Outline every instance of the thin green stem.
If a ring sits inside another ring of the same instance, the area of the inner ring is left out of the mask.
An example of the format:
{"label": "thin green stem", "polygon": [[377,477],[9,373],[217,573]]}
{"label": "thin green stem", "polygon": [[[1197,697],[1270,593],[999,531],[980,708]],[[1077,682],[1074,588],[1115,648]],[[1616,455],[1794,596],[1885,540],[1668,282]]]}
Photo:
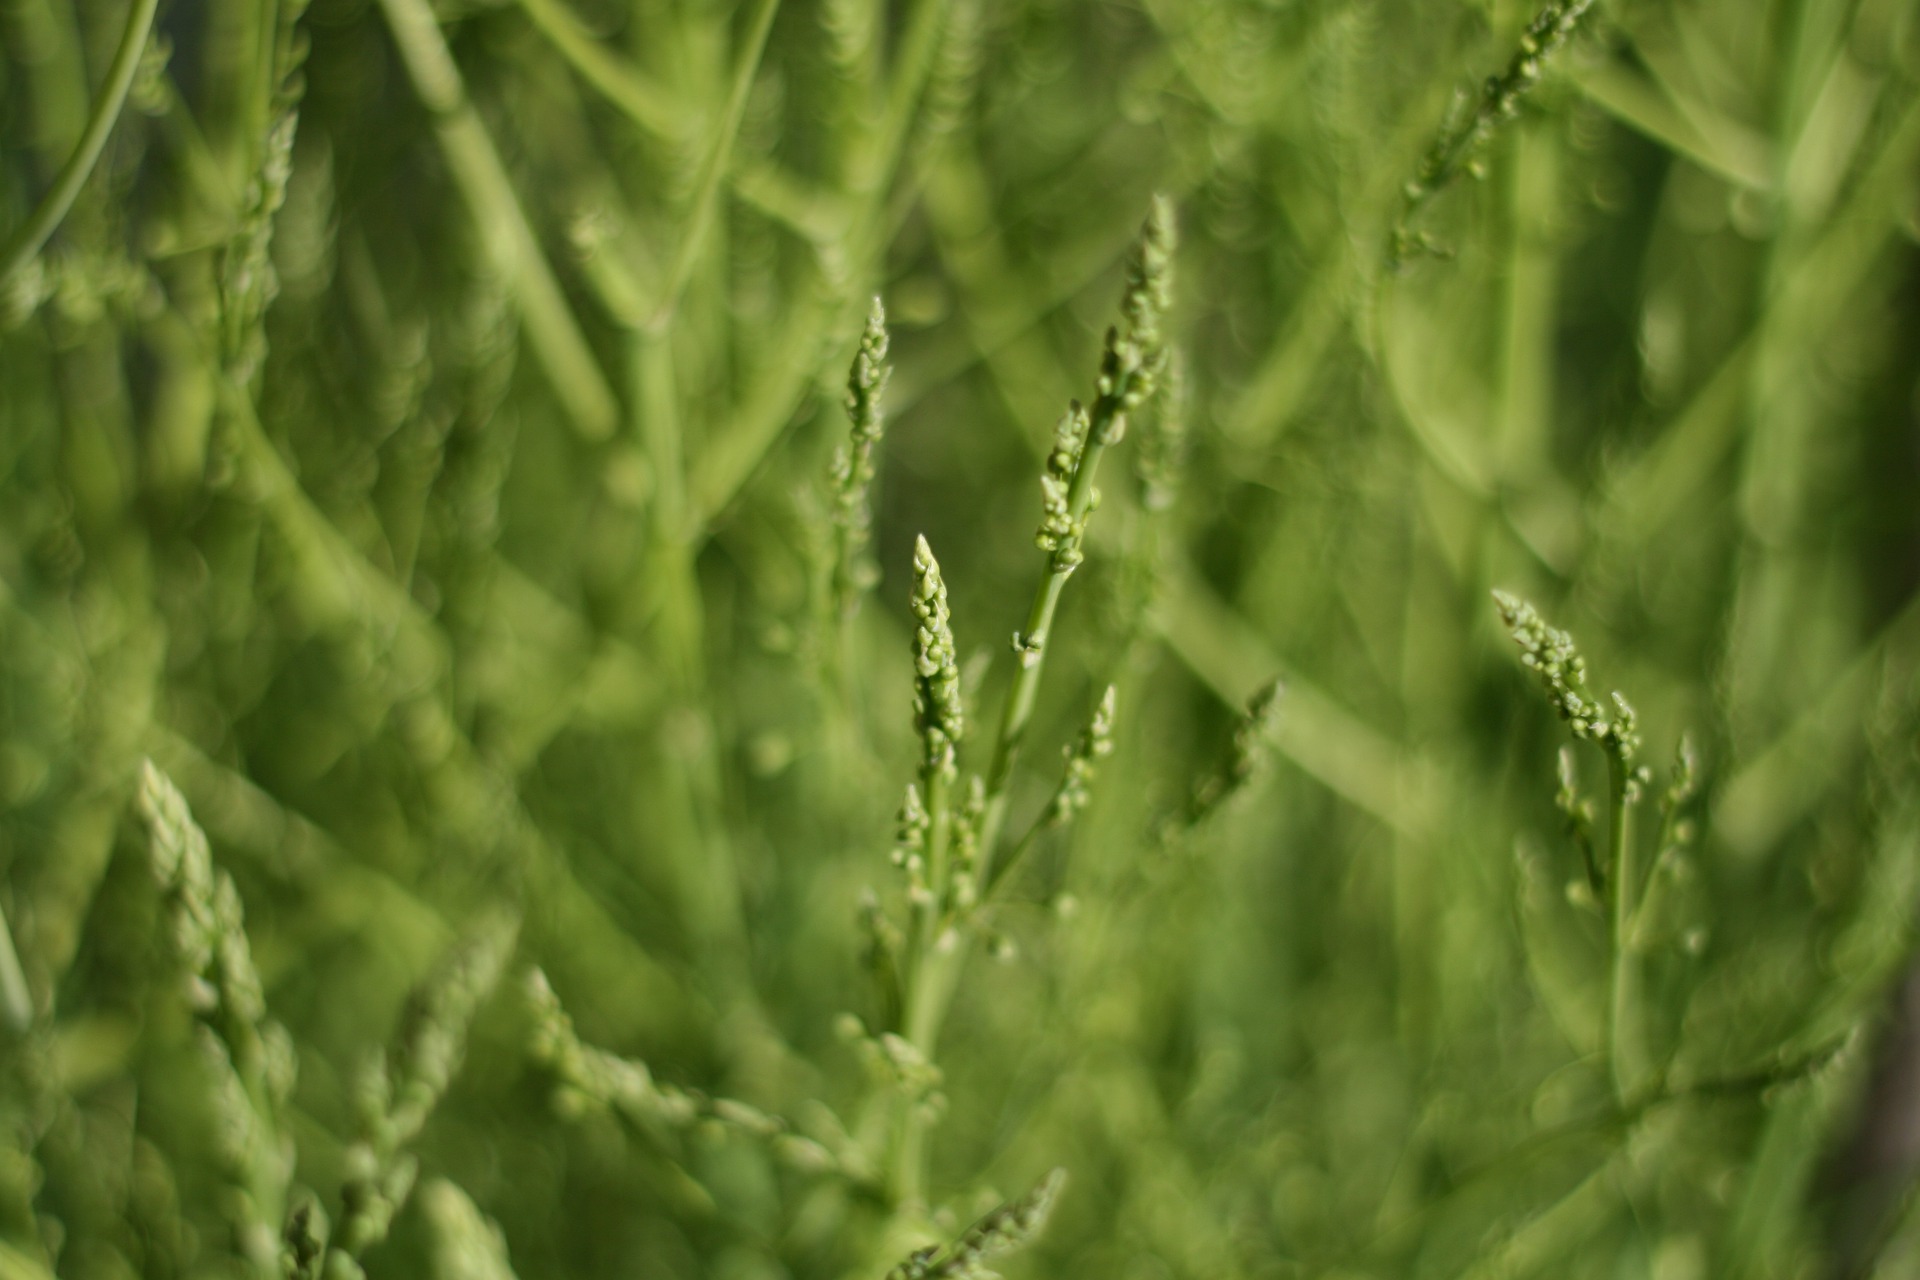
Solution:
{"label": "thin green stem", "polygon": [[1609,753],[1609,869],[1612,900],[1612,968],[1606,1042],[1617,1097],[1624,1106],[1631,1101],[1643,1073],[1645,1054],[1640,1017],[1639,969],[1634,938],[1635,905],[1638,879],[1631,836],[1631,765]]}
{"label": "thin green stem", "polygon": [[[931,1059],[938,1032],[938,1017],[952,979],[952,957],[959,953],[958,938],[942,938],[950,926],[946,896],[946,864],[952,829],[951,766],[931,765],[921,771],[929,822],[926,846],[928,896],[913,903],[907,951],[906,1003],[902,1013],[902,1030],[907,1039]],[[919,1100],[907,1093],[899,1099],[891,1175],[892,1198],[895,1204],[919,1204],[924,1200],[925,1130]]]}
{"label": "thin green stem", "polygon": [[642,574],[649,612],[680,715],[694,727],[672,756],[682,779],[686,840],[672,840],[686,912],[710,958],[709,967],[727,985],[729,998],[754,1000],[746,959],[746,928],[738,869],[727,839],[715,726],[698,692],[706,686],[705,655],[706,618],[686,512],[685,468],[682,447],[685,431],[671,331],[638,328],[629,335],[638,433],[651,466],[654,484]]}
{"label": "thin green stem", "polygon": [[[1006,818],[1011,778],[1036,702],[1057,605],[1073,566],[1057,554],[1052,557],[1030,607],[1021,640],[1019,664],[1007,696],[991,762],[986,777],[986,804],[978,839],[981,883],[991,882],[997,842]],[[1074,525],[1082,525],[1093,505],[1096,472],[1109,441],[1124,433],[1123,411],[1106,396],[1096,403],[1083,455],[1075,469],[1068,496],[1069,518]]]}
{"label": "thin green stem", "polygon": [[687,131],[685,117],[671,96],[626,61],[613,54],[587,32],[578,19],[557,0],[520,0],[521,7],[533,24],[582,78],[637,125],[657,139],[674,141]]}
{"label": "thin green stem", "polygon": [[877,219],[884,208],[883,196],[896,171],[921,98],[927,84],[952,0],[925,0],[917,8],[903,36],[899,65],[889,89],[884,118],[873,136],[872,148],[850,182],[854,192],[871,197],[868,207],[869,220]]}
{"label": "thin green stem", "polygon": [[[933,900],[927,904],[929,917],[936,930],[949,909],[944,892],[948,879],[948,856],[953,828],[951,767],[930,769],[925,775],[930,824],[927,845],[927,874]],[[929,945],[935,945],[938,935],[930,932],[924,941]]]}
{"label": "thin green stem", "polygon": [[380,0],[418,96],[432,116],[452,174],[499,269],[513,282],[515,294],[535,353],[548,374],[565,412],[580,434],[591,441],[610,437],[619,417],[618,404],[544,256],[491,139],[467,96],[457,67],[427,0]]}
{"label": "thin green stem", "polygon": [[[784,327],[786,339],[757,370],[743,400],[729,417],[732,425],[708,444],[694,464],[691,487],[696,518],[708,527],[734,498],[793,417],[795,403],[818,371],[822,334],[834,331],[836,317],[851,305],[840,281],[817,274],[806,295],[794,306]],[[843,244],[848,277],[866,278],[882,245],[874,243],[878,230],[888,227],[883,196],[898,169],[912,118],[929,77],[950,0],[923,0],[908,25],[889,94],[886,117],[874,135],[878,139],[853,189],[861,202],[848,218]]]}
{"label": "thin green stem", "polygon": [[280,69],[276,55],[279,42],[281,7],[279,0],[264,0],[250,7],[249,18],[253,25],[251,36],[254,46],[251,69],[254,82],[248,88],[243,107],[244,141],[234,159],[245,167],[242,173],[242,188],[259,164],[259,153],[273,123],[275,98],[280,85]]}
{"label": "thin green stem", "polygon": [[988,871],[982,881],[979,895],[982,902],[990,900],[1038,838],[1041,832],[1047,829],[1052,808],[1051,803],[1028,827],[1024,834],[1011,847],[1006,857],[997,861]]}
{"label": "thin green stem", "polygon": [[137,71],[158,6],[158,0],[133,0],[121,39],[109,67],[105,83],[94,102],[76,148],[29,217],[0,248],[0,289],[34,258],[68,212],[93,169],[120,114]]}
{"label": "thin green stem", "polygon": [[631,341],[638,433],[653,474],[652,533],[656,537],[684,544],[687,535],[685,465],[683,451],[685,425],[681,415],[671,337],[668,332],[643,329],[634,332]]}
{"label": "thin green stem", "polygon": [[647,327],[662,331],[671,323],[716,210],[719,194],[739,131],[740,124],[780,0],[759,0],[735,74],[722,118],[717,122],[715,133],[696,180],[694,200],[671,261],[659,303]]}
{"label": "thin green stem", "polygon": [[[831,59],[838,82],[833,102],[834,137],[839,140],[837,167],[843,185],[854,184],[870,141],[879,97],[880,65],[879,52],[880,6],[876,0],[852,0],[848,3],[825,5]],[[834,30],[836,21],[844,26]]]}
{"label": "thin green stem", "polygon": [[915,998],[921,992],[940,931],[946,924],[946,900],[945,867],[952,829],[952,795],[950,769],[931,762],[920,771],[920,782],[926,808],[925,863],[909,900],[908,935],[905,946],[903,981],[906,1002],[901,1011],[900,1030],[918,1045],[922,1042],[912,1034],[924,1002]]}

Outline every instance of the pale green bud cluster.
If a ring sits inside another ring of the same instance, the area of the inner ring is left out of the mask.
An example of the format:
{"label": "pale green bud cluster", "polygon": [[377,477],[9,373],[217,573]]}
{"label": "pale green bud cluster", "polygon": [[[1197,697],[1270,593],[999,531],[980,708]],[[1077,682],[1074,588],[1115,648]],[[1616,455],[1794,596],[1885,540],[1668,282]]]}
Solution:
{"label": "pale green bud cluster", "polygon": [[1087,806],[1091,798],[1090,786],[1096,775],[1099,762],[1113,752],[1113,728],[1116,711],[1117,693],[1115,686],[1109,685],[1096,705],[1092,716],[1075,743],[1065,749],[1067,763],[1064,778],[1049,807],[1046,819],[1048,825],[1057,827],[1065,825]]}
{"label": "pale green bud cluster", "polygon": [[1554,54],[1571,37],[1584,14],[1593,6],[1594,0],[1560,0],[1545,7],[1529,24],[1521,39],[1519,50],[1506,78],[1521,85],[1530,85],[1539,79],[1542,60]]}
{"label": "pale green bud cluster", "polygon": [[945,1080],[941,1069],[906,1037],[892,1032],[874,1032],[854,1013],[842,1013],[836,1020],[836,1032],[857,1054],[872,1079],[887,1088],[897,1090],[918,1102],[937,1108],[946,1102],[939,1092]]}
{"label": "pale green bud cluster", "polygon": [[[1669,868],[1681,865],[1698,837],[1698,825],[1689,812],[1700,791],[1699,763],[1695,747],[1689,736],[1683,733],[1677,745],[1674,762],[1670,767],[1667,784],[1658,800],[1661,819],[1659,838],[1656,850],[1657,865]],[[1651,780],[1643,768],[1642,782]]]}
{"label": "pale green bud cluster", "polygon": [[135,807],[147,831],[150,865],[163,895],[172,943],[188,974],[188,1004],[216,1036],[220,1047],[245,1082],[265,1084],[268,1097],[283,1100],[292,1087],[296,1059],[283,1029],[267,1018],[263,991],[245,930],[243,907],[231,876],[213,867],[208,843],[177,787],[150,761],[142,762]]}
{"label": "pale green bud cluster", "polygon": [[903,865],[907,857],[924,851],[932,823],[916,784],[909,783],[906,788],[902,804],[896,814],[896,829],[897,839],[895,861],[897,865]]}
{"label": "pale green bud cluster", "polygon": [[256,169],[248,184],[236,233],[225,248],[221,265],[222,355],[229,368],[243,382],[252,376],[264,355],[263,320],[280,287],[270,256],[274,217],[285,202],[292,166],[299,103],[305,89],[302,70],[309,44],[297,23],[307,7],[307,0],[283,0],[275,14],[273,117],[262,143]]}
{"label": "pale green bud cluster", "polygon": [[924,536],[916,539],[913,563],[914,585],[910,604],[916,623],[914,645],[916,729],[923,739],[925,773],[951,772],[957,747],[964,735],[964,715],[957,653],[951,628],[946,589],[939,567]]}
{"label": "pale green bud cluster", "polygon": [[1192,798],[1188,818],[1189,825],[1197,825],[1248,786],[1263,769],[1268,761],[1285,691],[1284,682],[1276,677],[1255,691],[1235,725],[1224,766],[1197,787]]}
{"label": "pale green bud cluster", "polygon": [[896,815],[896,842],[892,855],[893,862],[908,873],[908,898],[916,903],[931,902],[931,890],[927,882],[926,852],[932,828],[932,821],[916,784],[908,783],[901,806]]}
{"label": "pale green bud cluster", "polygon": [[1165,195],[1156,195],[1129,261],[1119,325],[1108,331],[1097,383],[1100,402],[1094,415],[1093,443],[1105,445],[1117,442],[1124,434],[1127,414],[1141,407],[1157,390],[1168,360],[1163,324],[1172,302],[1172,264],[1177,242],[1172,204]]}
{"label": "pale green bud cluster", "polygon": [[1066,1179],[1065,1170],[1055,1169],[1024,1195],[999,1206],[966,1231],[951,1247],[931,1246],[917,1251],[889,1272],[886,1280],[966,1280],[987,1275],[986,1264],[994,1259],[1017,1250],[1034,1241],[1045,1226]]}
{"label": "pale green bud cluster", "polygon": [[404,1141],[417,1132],[450,1083],[463,1058],[469,1026],[478,1008],[496,985],[516,942],[517,925],[502,915],[488,920],[445,958],[434,974],[415,991],[404,1017],[396,1055],[384,1073],[393,1083],[393,1104],[378,1123],[382,1138]]}
{"label": "pale green bud cluster", "polygon": [[[850,370],[845,406],[853,428],[853,438],[856,443],[870,446],[879,440],[882,427],[881,399],[892,370],[886,362],[890,343],[883,301],[876,295],[873,299],[860,343]],[[871,468],[855,469],[866,478],[871,478]]]}
{"label": "pale green bud cluster", "polygon": [[835,592],[843,613],[853,610],[862,592],[871,588],[879,574],[866,553],[871,524],[870,488],[875,475],[874,452],[883,434],[882,396],[892,371],[886,361],[889,345],[883,303],[876,295],[851,367],[844,404],[851,424],[850,439],[837,450],[832,467],[832,517],[838,538],[835,571]]}
{"label": "pale green bud cluster", "polygon": [[1234,786],[1241,786],[1253,778],[1264,765],[1269,755],[1285,690],[1285,683],[1276,677],[1259,688],[1249,699],[1245,712],[1235,729],[1228,771]]}
{"label": "pale green bud cluster", "polygon": [[1553,0],[1529,22],[1503,75],[1488,78],[1470,109],[1464,92],[1457,100],[1452,114],[1423,156],[1414,176],[1403,188],[1403,214],[1394,229],[1389,248],[1389,264],[1397,266],[1416,253],[1437,253],[1440,249],[1432,237],[1412,226],[1417,213],[1439,192],[1464,173],[1476,178],[1484,177],[1486,169],[1479,156],[1500,126],[1516,117],[1523,99],[1538,83],[1547,61],[1566,44],[1595,0]]}
{"label": "pale green bud cluster", "polygon": [[[1674,762],[1671,768],[1669,784],[1661,798],[1662,811],[1670,816],[1676,815],[1697,796],[1700,784],[1699,764],[1697,751],[1690,737],[1683,734],[1677,744]],[[1677,833],[1681,843],[1690,843],[1693,834],[1690,829]]]}
{"label": "pale green bud cluster", "polygon": [[[1176,242],[1172,202],[1157,195],[1131,254],[1118,324],[1107,331],[1096,387],[1097,397],[1090,411],[1075,401],[1059,421],[1041,480],[1043,512],[1035,543],[1050,554],[1049,573],[1064,577],[1084,560],[1083,544],[1088,518],[1099,503],[1099,492],[1091,483],[1100,452],[1123,438],[1129,414],[1146,404],[1158,391],[1170,359],[1163,325],[1172,300],[1172,260]],[[1023,666],[1037,663],[1046,637],[1017,635],[1014,644]]]}
{"label": "pale green bud cluster", "polygon": [[348,1148],[344,1160],[346,1177],[342,1189],[341,1224],[326,1254],[322,1272],[326,1280],[361,1280],[365,1273],[356,1255],[387,1237],[394,1217],[406,1203],[418,1173],[418,1161],[409,1154],[395,1154],[384,1161],[369,1147],[358,1142]]}
{"label": "pale green bud cluster", "polygon": [[951,837],[954,868],[953,874],[952,899],[955,906],[963,910],[973,906],[979,898],[978,869],[980,854],[979,836],[986,807],[986,791],[983,778],[976,774],[970,775],[952,827]]}
{"label": "pale green bud cluster", "polygon": [[146,832],[150,867],[161,892],[169,939],[186,975],[188,1002],[200,1024],[198,1039],[210,1071],[218,1148],[234,1185],[235,1219],[246,1251],[257,1256],[273,1254],[283,1195],[292,1173],[293,1148],[278,1128],[278,1114],[292,1090],[298,1060],[284,1028],[267,1017],[263,990],[246,935],[242,904],[231,876],[214,868],[208,843],[177,786],[149,760],[141,764],[134,806]]}
{"label": "pale green bud cluster", "polygon": [[1173,505],[1187,445],[1187,426],[1191,395],[1182,358],[1175,352],[1169,357],[1163,389],[1158,399],[1156,411],[1150,415],[1136,447],[1135,468],[1140,484],[1143,504],[1149,512],[1165,511]]}
{"label": "pale green bud cluster", "polygon": [[243,1253],[252,1258],[269,1257],[273,1251],[281,1200],[292,1177],[295,1153],[290,1139],[278,1128],[279,1115],[291,1091],[293,1072],[292,1050],[276,1023],[267,1033],[287,1048],[283,1074],[267,1080],[264,1090],[244,1077],[226,1042],[207,1022],[195,1027],[195,1039],[207,1072],[207,1085],[212,1102],[213,1146],[229,1180],[230,1212]]}
{"label": "pale green bud cluster", "polygon": [[1521,663],[1534,673],[1556,713],[1567,722],[1575,737],[1598,744],[1629,772],[1640,743],[1635,712],[1620,693],[1611,694],[1612,714],[1588,692],[1586,664],[1569,634],[1547,625],[1532,605],[1507,592],[1497,590],[1493,593],[1501,618],[1521,652]]}
{"label": "pale green bud cluster", "polygon": [[308,1195],[289,1213],[282,1240],[281,1269],[287,1280],[318,1280],[323,1275],[329,1229],[327,1216],[318,1201]]}
{"label": "pale green bud cluster", "polygon": [[646,1064],[591,1048],[580,1041],[572,1023],[543,972],[536,968],[527,975],[526,992],[533,1021],[531,1056],[554,1075],[559,1085],[554,1102],[563,1113],[576,1115],[592,1109],[611,1109],[647,1124],[660,1124],[674,1128],[685,1127],[697,1117],[690,1098],[674,1089],[657,1087]]}
{"label": "pale green bud cluster", "polygon": [[[1078,401],[1074,401],[1056,424],[1053,446],[1049,452],[1041,479],[1043,512],[1035,541],[1039,548],[1053,553],[1055,570],[1074,568],[1085,558],[1079,546],[1085,532],[1086,514],[1075,518],[1070,499],[1072,483],[1085,451],[1090,424],[1087,412]],[[1089,502],[1089,512],[1096,503]]]}
{"label": "pale green bud cluster", "polygon": [[821,1142],[794,1132],[789,1122],[746,1103],[655,1082],[647,1065],[588,1046],[581,1039],[543,972],[536,968],[527,975],[526,993],[534,1024],[530,1054],[556,1079],[555,1105],[564,1115],[577,1116],[594,1111],[613,1111],[641,1130],[657,1135],[702,1126],[761,1141],[779,1162],[799,1172],[834,1174],[857,1182],[866,1176],[854,1152],[844,1149],[836,1153]]}
{"label": "pale green bud cluster", "polygon": [[264,140],[260,168],[249,184],[239,232],[227,248],[222,265],[222,300],[227,322],[227,356],[230,361],[258,358],[258,352],[242,350],[240,344],[257,340],[257,326],[279,289],[269,253],[273,219],[284,203],[292,169],[292,155],[298,116],[291,110],[277,119]]}
{"label": "pale green bud cluster", "polygon": [[373,1056],[355,1084],[361,1134],[345,1151],[346,1178],[342,1190],[342,1212],[326,1262],[326,1275],[334,1280],[355,1280],[361,1274],[356,1257],[387,1236],[394,1216],[406,1204],[417,1172],[417,1162],[401,1149],[417,1137],[463,1062],[469,1026],[482,1001],[493,991],[513,949],[518,927],[505,915],[487,918],[474,933],[451,951],[412,994],[392,1054]]}
{"label": "pale green bud cluster", "polygon": [[310,39],[298,24],[310,6],[310,0],[279,0],[273,58],[276,81],[272,102],[273,107],[283,112],[297,105],[305,91],[304,67],[310,48]]}
{"label": "pale green bud cluster", "polygon": [[[1697,870],[1690,853],[1698,835],[1697,824],[1689,811],[1699,789],[1698,760],[1690,738],[1682,734],[1666,784],[1658,798],[1660,825],[1647,887],[1632,924],[1631,937],[1635,950],[1644,954],[1658,949],[1663,943],[1674,943],[1686,954],[1697,955],[1706,944],[1709,930],[1688,911],[1682,887],[1694,878]],[[1642,770],[1641,782],[1651,782],[1650,771]]]}

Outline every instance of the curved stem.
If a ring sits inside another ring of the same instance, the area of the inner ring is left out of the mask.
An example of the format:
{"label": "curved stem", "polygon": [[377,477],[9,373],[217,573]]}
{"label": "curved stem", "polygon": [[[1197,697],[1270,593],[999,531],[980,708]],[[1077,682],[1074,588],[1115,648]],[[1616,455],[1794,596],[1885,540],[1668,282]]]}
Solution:
{"label": "curved stem", "polygon": [[93,169],[128,95],[153,23],[159,0],[132,0],[122,37],[108,70],[107,79],[93,105],[76,148],[34,210],[0,250],[0,289],[35,257],[67,213]]}

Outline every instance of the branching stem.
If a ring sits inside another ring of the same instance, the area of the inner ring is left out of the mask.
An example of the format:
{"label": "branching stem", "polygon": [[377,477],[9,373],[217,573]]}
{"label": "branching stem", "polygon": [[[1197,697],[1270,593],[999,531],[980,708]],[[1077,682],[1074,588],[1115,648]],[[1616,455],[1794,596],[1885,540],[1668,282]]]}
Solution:
{"label": "branching stem", "polygon": [[[1006,816],[1011,778],[1035,705],[1058,601],[1075,564],[1056,553],[1049,561],[1047,571],[1038,588],[1021,635],[1024,647],[1006,700],[986,780],[986,805],[978,839],[980,854],[979,878],[983,884],[993,881],[995,854]],[[1107,396],[1097,401],[1084,452],[1074,473],[1068,497],[1070,520],[1077,525],[1083,523],[1094,502],[1094,479],[1108,440],[1117,439],[1124,431],[1124,411]]]}

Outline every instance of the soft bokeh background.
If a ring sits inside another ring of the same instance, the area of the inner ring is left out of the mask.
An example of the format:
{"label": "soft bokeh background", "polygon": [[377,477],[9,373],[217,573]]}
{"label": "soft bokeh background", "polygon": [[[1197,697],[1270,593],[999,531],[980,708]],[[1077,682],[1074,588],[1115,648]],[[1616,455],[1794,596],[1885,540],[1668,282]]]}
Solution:
{"label": "soft bokeh background", "polygon": [[[1155,190],[1176,200],[1189,454],[1155,557],[1123,455],[1063,613],[1015,816],[1037,809],[1098,685],[1120,685],[1119,744],[1070,836],[1042,843],[992,917],[1006,961],[976,949],[945,1037],[931,1185],[948,1231],[1059,1165],[1073,1181],[1022,1275],[1735,1277],[1911,1274],[1920,1228],[1904,1217],[1916,1148],[1897,1125],[1920,1077],[1889,1030],[1920,893],[1915,661],[1920,658],[1920,7],[1911,0],[1612,0],[1598,5],[1464,177],[1418,213],[1437,251],[1390,267],[1390,237],[1428,144],[1512,58],[1532,8],[1509,0],[649,0],[168,1],[122,118],[71,214],[0,304],[0,899],[25,980],[30,1026],[7,1029],[0,1215],[9,1276],[236,1275],[188,1025],[128,803],[143,756],[175,777],[240,889],[270,1008],[298,1043],[298,1180],[335,1202],[355,1063],[386,1040],[409,989],[485,907],[523,910],[518,956],[417,1152],[499,1223],[519,1276],[808,1277],[884,1271],[888,1207],[712,1126],[667,1136],[550,1106],[516,975],[539,963],[591,1042],[647,1061],[656,1076],[819,1126],[823,1106],[856,1125],[874,1086],[838,1015],[878,1016],[857,919],[863,886],[897,900],[891,817],[913,766],[906,584],[914,534],[938,548],[986,725],[1037,573],[1038,463],[1067,398],[1087,395],[1126,249]],[[1580,864],[1553,804],[1561,729],[1524,676],[1489,604],[1490,587],[1519,590],[1583,642],[1598,686],[1631,695],[1656,766],[1691,733],[1707,777],[1699,837],[1646,940],[1655,1047],[1677,1082],[1740,1082],[1621,1112],[1596,1054],[1605,968],[1599,919],[1568,898]],[[0,230],[17,227],[71,150],[127,16],[119,0],[0,3]],[[823,675],[819,514],[848,358],[872,293],[889,305],[896,357],[873,540],[884,578],[859,619],[851,691]],[[1219,766],[1239,704],[1273,674],[1290,682],[1270,768],[1194,835],[1167,835],[1192,788]],[[449,1272],[415,1206],[366,1260],[373,1277]],[[277,211],[267,129],[297,102],[297,138]]]}

